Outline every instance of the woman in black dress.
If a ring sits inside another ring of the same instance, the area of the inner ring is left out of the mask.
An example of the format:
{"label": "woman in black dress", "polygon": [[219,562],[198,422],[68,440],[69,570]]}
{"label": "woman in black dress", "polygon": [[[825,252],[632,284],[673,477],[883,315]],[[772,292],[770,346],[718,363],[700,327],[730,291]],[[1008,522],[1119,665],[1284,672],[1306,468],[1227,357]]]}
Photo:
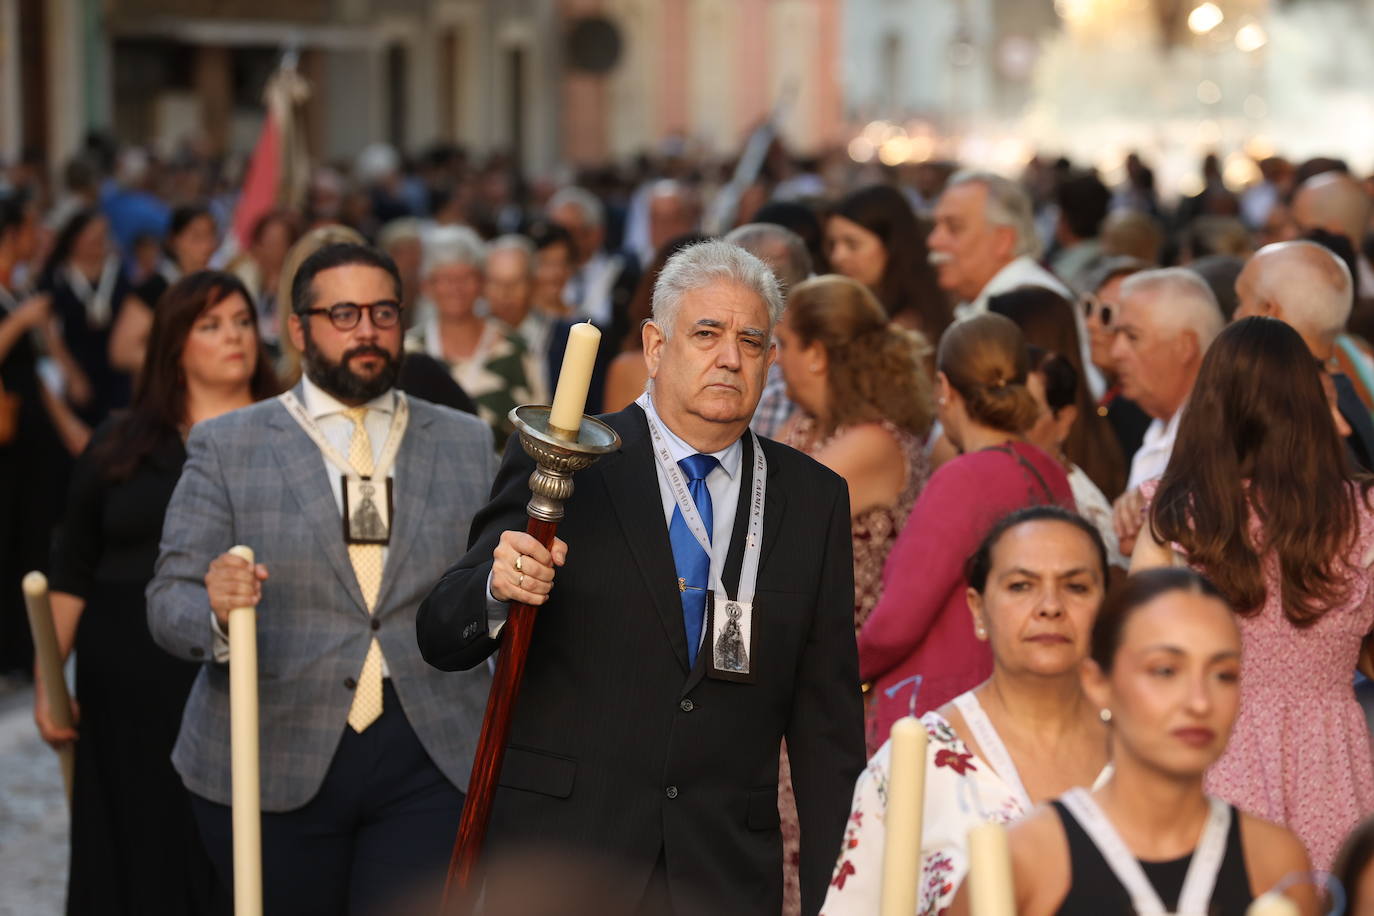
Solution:
{"label": "woman in black dress", "polygon": [[43,690],[36,691],[35,717],[44,739],[55,747],[76,740],[76,767],[72,815],[72,849],[67,913],[184,914],[211,912],[212,871],[196,831],[187,795],[169,760],[186,698],[200,666],[175,659],[156,647],[147,629],[144,590],[154,571],[165,510],[185,461],[184,438],[194,424],[277,393],[276,381],[257,333],[255,311],[241,282],[228,273],[200,272],[177,282],[160,301],[149,337],[149,359],[131,409],[100,428],[76,467],[67,510],[54,550],[52,606],[63,656],[76,646],[79,717],[76,730],[58,729],[47,716]]}
{"label": "woman in black dress", "polygon": [[168,288],[183,276],[206,269],[218,245],[217,227],[211,211],[203,205],[184,205],[173,209],[163,245],[163,256],[157,269],[139,284],[135,292],[143,303],[154,308]]}
{"label": "woman in black dress", "polygon": [[[1115,916],[1121,914],[1209,913],[1218,916],[1244,916],[1252,901],[1288,876],[1303,877],[1311,865],[1299,839],[1287,829],[1252,816],[1204,793],[1203,772],[1222,755],[1238,712],[1241,639],[1231,609],[1213,585],[1187,568],[1165,567],[1133,575],[1105,601],[1093,628],[1091,658],[1084,663],[1083,690],[1110,726],[1113,776],[1094,792],[1076,788],[1022,822],[1010,835],[1017,912],[1023,916]],[[1310,885],[1299,884],[1285,890],[1303,916],[1316,916],[1318,903]],[[972,870],[951,911],[966,914],[970,885],[979,878]]]}
{"label": "woman in black dress", "polygon": [[53,341],[52,355],[63,368],[67,386],[65,396],[83,420],[94,427],[104,420],[111,410],[128,406],[134,377],[142,366],[152,310],[135,295],[110,243],[107,221],[95,207],[78,211],[63,225],[40,275],[39,286],[51,295],[53,313],[61,328],[61,336]]}

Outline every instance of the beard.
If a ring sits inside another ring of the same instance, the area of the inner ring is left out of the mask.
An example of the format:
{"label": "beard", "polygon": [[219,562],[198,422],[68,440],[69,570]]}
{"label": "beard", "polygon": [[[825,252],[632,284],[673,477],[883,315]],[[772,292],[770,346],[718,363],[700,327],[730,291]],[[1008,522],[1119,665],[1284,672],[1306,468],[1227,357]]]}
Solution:
{"label": "beard", "polygon": [[[402,358],[376,345],[364,345],[345,351],[340,361],[334,362],[320,352],[307,330],[304,336],[305,346],[303,356],[304,371],[313,383],[332,396],[342,401],[363,402],[369,401],[388,391],[395,385]],[[376,375],[370,378],[359,376],[348,366],[352,359],[364,355],[375,356],[383,360],[383,365]]]}

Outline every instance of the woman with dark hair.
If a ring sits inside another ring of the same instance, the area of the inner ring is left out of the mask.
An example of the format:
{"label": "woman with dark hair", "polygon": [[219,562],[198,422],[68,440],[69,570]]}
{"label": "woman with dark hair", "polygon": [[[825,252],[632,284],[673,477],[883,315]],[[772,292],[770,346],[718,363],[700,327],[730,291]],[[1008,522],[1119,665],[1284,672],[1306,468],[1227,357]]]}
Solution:
{"label": "woman with dark hair", "polygon": [[871,288],[891,319],[923,333],[930,341],[938,340],[953,319],[950,305],[929,263],[926,236],[906,198],[895,188],[885,185],[873,185],[854,191],[839,201],[826,223],[826,250],[832,269]]}
{"label": "woman with dark hair", "polygon": [[1229,325],[1209,347],[1182,420],[1174,454],[1161,481],[1144,485],[1151,537],[1139,536],[1131,569],[1168,565],[1180,558],[1212,579],[1237,612],[1245,649],[1242,707],[1231,744],[1207,774],[1207,788],[1246,810],[1288,826],[1301,837],[1318,868],[1328,868],[1344,835],[1374,810],[1374,762],[1366,720],[1355,697],[1351,675],[1361,658],[1361,645],[1374,627],[1374,507],[1369,496],[1374,479],[1352,477],[1317,365],[1298,333],[1281,320],[1253,317]]}
{"label": "woman with dark hair", "polygon": [[[1036,806],[1072,787],[1090,785],[1106,777],[1107,728],[1082,690],[1079,670],[1089,651],[1092,625],[1105,592],[1107,571],[1104,547],[1095,529],[1075,514],[1055,506],[1038,506],[1011,513],[996,524],[967,561],[968,598],[979,639],[989,644],[994,661],[991,678],[922,719],[928,734],[920,859],[918,913],[944,912],[968,869],[967,833],[985,821],[1005,823],[1025,818]],[[859,778],[836,869],[823,910],[829,916],[868,916],[879,911],[891,762],[890,745],[883,744]]]}
{"label": "woman with dark hair", "polygon": [[201,205],[182,205],[172,211],[168,228],[163,241],[163,256],[156,271],[137,288],[137,296],[148,305],[154,307],[171,284],[182,277],[206,268],[218,245],[218,233],[214,218],[208,207]]}
{"label": "woman with dark hair", "polygon": [[1006,316],[1018,325],[1028,345],[1059,355],[1071,366],[1078,381],[1073,392],[1074,422],[1068,424],[1067,436],[1063,441],[1063,455],[1073,465],[1082,469],[1094,485],[1110,500],[1119,495],[1126,484],[1126,461],[1109,422],[1097,412],[1087,385],[1072,305],[1059,294],[1041,287],[1023,287],[989,298],[988,310]]}
{"label": "woman with dark hair", "polygon": [[989,312],[951,326],[940,342],[937,360],[937,413],[951,442],[963,453],[940,467],[927,483],[885,563],[881,598],[858,635],[860,676],[872,685],[871,750],[885,741],[893,721],[907,712],[906,695],[890,696],[887,690],[919,673],[924,678],[916,706],[918,714],[937,708],[989,678],[993,660],[987,645],[976,637],[969,609],[964,564],[992,525],[1011,511],[1033,505],[1055,504],[1072,509],[1075,505],[1066,474],[1058,462],[1025,440],[1024,434],[1036,421],[1040,409],[1027,388],[1028,358],[1022,334],[1011,320]]}
{"label": "woman with dark hair", "polygon": [[[1010,839],[1016,912],[1025,916],[1096,916],[1123,913],[1211,913],[1240,916],[1259,895],[1271,892],[1284,877],[1310,869],[1302,845],[1291,832],[1205,793],[1204,774],[1226,748],[1241,702],[1242,643],[1229,606],[1215,587],[1189,569],[1159,569],[1132,576],[1104,602],[1092,630],[1091,657],[1082,666],[1082,690],[1108,727],[1113,774],[1094,790],[1074,788],[1012,829]],[[1302,916],[1316,916],[1318,904],[1310,886],[1300,884],[1285,891]],[[968,913],[967,883],[959,892],[950,913]]]}
{"label": "woman with dark hair", "polygon": [[63,331],[53,355],[63,369],[67,387],[64,393],[83,421],[93,426],[102,421],[110,411],[128,404],[133,378],[142,366],[150,310],[133,293],[109,242],[108,222],[95,207],[77,211],[62,227],[40,275],[40,286],[52,295],[52,310]]}
{"label": "woman with dark hair", "polygon": [[61,655],[77,650],[76,695],[81,704],[76,729],[58,729],[48,716],[41,681],[35,697],[35,718],[44,740],[56,747],[76,741],[76,764],[72,807],[68,913],[210,913],[213,874],[197,833],[188,796],[170,761],[186,698],[201,666],[178,661],[155,645],[147,628],[144,593],[158,556],[163,517],[185,460],[184,439],[194,424],[278,393],[276,380],[256,329],[255,310],[242,284],[229,273],[198,272],[175,283],[159,301],[149,339],[150,358],[130,409],[100,428],[75,469],[67,511],[56,542],[51,579],[53,609]]}
{"label": "woman with dark hair", "polygon": [[643,393],[648,379],[648,373],[643,354],[642,326],[652,315],[653,290],[659,274],[670,257],[685,247],[707,239],[704,235],[688,233],[671,239],[660,248],[651,264],[641,277],[628,307],[629,330],[620,346],[620,351],[609,363],[606,372],[602,409],[605,413],[624,409]]}

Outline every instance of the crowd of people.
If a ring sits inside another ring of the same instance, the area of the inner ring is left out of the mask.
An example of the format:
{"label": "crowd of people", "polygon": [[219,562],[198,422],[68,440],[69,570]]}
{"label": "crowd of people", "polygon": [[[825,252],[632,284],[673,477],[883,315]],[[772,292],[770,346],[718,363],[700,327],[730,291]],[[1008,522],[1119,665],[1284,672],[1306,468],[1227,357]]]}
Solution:
{"label": "crowd of people", "polygon": [[[433,894],[454,837],[509,603],[542,605],[491,825],[492,854],[545,846],[596,853],[619,877],[597,912],[869,914],[879,908],[893,722],[918,715],[928,732],[919,913],[966,912],[970,827],[1009,823],[1019,913],[1198,911],[1235,913],[1276,887],[1306,915],[1320,908],[1310,869],[1335,872],[1353,913],[1374,912],[1374,757],[1363,699],[1374,668],[1374,190],[1338,160],[1267,160],[1252,187],[1229,189],[1209,158],[1203,192],[1168,205],[1137,156],[1120,188],[1069,162],[1036,159],[1015,177],[932,162],[892,169],[790,157],[775,143],[759,172],[729,186],[722,166],[668,154],[555,182],[525,181],[507,161],[439,147],[410,162],[377,145],[346,167],[317,167],[303,206],[262,212],[242,240],[232,234],[233,178],[195,157],[167,162],[93,141],[53,184],[14,168],[0,187],[0,674],[34,676],[19,580],[31,568],[48,572],[60,653],[76,655],[75,727],[56,726],[38,682],[33,715],[45,741],[76,747],[68,913],[219,913],[230,897],[227,610],[252,603],[260,608],[265,893],[270,913],[390,912]],[[602,330],[587,405],[621,436],[621,450],[581,474],[552,548],[523,533],[531,462],[512,438],[511,408],[550,400],[571,331],[581,321]],[[255,547],[256,566],[227,553],[236,542]]]}

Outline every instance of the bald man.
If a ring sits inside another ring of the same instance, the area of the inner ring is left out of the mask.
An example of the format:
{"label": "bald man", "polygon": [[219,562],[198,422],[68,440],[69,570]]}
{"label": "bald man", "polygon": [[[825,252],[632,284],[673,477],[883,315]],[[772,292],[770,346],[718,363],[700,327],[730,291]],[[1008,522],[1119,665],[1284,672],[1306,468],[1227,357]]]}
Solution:
{"label": "bald man", "polygon": [[1356,254],[1358,269],[1358,288],[1365,295],[1374,294],[1374,270],[1362,252],[1362,243],[1368,231],[1372,206],[1370,198],[1361,183],[1345,172],[1333,171],[1315,175],[1304,182],[1294,195],[1290,216],[1302,236],[1318,228],[1342,236],[1349,241]]}
{"label": "bald man", "polygon": [[1345,439],[1352,458],[1365,471],[1374,470],[1374,424],[1349,378],[1335,368],[1336,344],[1345,327],[1353,302],[1353,284],[1349,269],[1343,261],[1325,247],[1310,241],[1292,241],[1267,245],[1252,257],[1235,281],[1238,304],[1234,319],[1263,315],[1285,321],[1301,335],[1312,354],[1330,376],[1334,386],[1338,410],[1350,429]]}

